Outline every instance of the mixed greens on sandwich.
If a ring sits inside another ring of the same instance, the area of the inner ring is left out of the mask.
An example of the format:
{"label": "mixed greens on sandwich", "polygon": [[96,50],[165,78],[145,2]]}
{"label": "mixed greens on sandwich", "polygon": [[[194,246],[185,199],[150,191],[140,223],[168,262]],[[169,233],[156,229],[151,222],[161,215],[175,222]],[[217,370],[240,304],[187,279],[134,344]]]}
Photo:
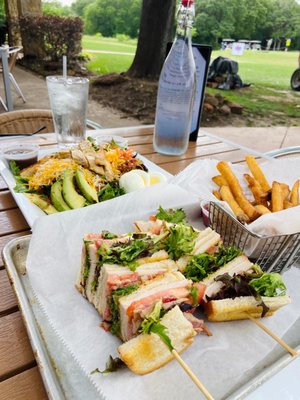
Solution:
{"label": "mixed greens on sandwich", "polygon": [[210,321],[221,321],[239,319],[247,319],[249,314],[254,317],[262,317],[272,315],[279,308],[291,302],[290,298],[286,294],[286,287],[280,274],[276,273],[264,273],[258,265],[252,265],[249,269],[241,273],[230,275],[227,273],[217,276],[214,280],[221,285],[218,290],[210,296],[206,295],[206,313]]}
{"label": "mixed greens on sandwich", "polygon": [[184,271],[184,275],[195,282],[201,281],[220,268],[242,254],[240,250],[234,246],[225,247],[221,244],[217,247],[217,252],[213,254],[203,253],[197,254],[192,257],[186,267]]}

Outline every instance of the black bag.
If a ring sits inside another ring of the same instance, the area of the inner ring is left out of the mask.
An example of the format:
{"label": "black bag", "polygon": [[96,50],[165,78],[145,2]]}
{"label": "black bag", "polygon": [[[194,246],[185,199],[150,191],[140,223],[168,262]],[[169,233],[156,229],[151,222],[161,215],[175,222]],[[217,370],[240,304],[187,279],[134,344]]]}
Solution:
{"label": "black bag", "polygon": [[208,79],[212,78],[216,76],[221,76],[229,73],[232,74],[237,74],[238,70],[238,63],[232,60],[220,56],[215,59],[211,64],[209,68],[209,72]]}
{"label": "black bag", "polygon": [[237,75],[238,69],[238,63],[234,61],[224,57],[219,56],[211,64],[209,68],[208,81],[214,82],[216,77],[224,77],[224,81],[218,85],[219,89],[227,90],[249,86],[251,84],[243,84],[242,80],[238,74]]}

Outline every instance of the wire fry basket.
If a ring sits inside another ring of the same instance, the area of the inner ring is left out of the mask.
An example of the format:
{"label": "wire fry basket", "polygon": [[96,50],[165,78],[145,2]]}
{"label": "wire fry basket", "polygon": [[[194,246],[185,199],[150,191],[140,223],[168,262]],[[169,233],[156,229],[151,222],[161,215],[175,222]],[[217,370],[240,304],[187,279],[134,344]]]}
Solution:
{"label": "wire fry basket", "polygon": [[242,224],[238,221],[229,213],[218,204],[210,201],[209,210],[209,215],[210,227],[220,234],[225,245],[234,245],[241,249],[249,258],[253,262],[259,264],[264,271],[271,272],[277,272],[281,273],[287,269],[300,258],[300,232],[295,234],[287,235],[267,236],[263,236],[252,233]]}

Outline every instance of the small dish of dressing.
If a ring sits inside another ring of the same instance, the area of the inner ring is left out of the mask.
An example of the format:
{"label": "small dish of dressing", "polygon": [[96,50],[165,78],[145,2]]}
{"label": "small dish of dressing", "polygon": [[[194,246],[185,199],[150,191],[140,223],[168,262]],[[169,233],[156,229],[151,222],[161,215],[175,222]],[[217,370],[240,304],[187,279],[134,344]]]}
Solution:
{"label": "small dish of dressing", "polygon": [[204,200],[200,202],[200,205],[202,214],[203,222],[206,227],[208,227],[210,223],[209,214],[209,210],[210,202],[206,200]]}
{"label": "small dish of dressing", "polygon": [[18,167],[22,169],[27,167],[37,162],[38,156],[39,147],[35,145],[19,144],[15,144],[4,148],[1,152],[1,156],[6,159],[8,163],[11,161],[15,161]]}

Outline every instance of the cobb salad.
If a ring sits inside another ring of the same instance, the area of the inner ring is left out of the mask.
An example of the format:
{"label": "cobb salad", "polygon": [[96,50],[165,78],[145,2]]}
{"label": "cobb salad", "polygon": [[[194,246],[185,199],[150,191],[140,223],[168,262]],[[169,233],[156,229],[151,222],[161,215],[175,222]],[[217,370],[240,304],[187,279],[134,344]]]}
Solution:
{"label": "cobb salad", "polygon": [[14,161],[10,161],[10,168],[14,176],[16,183],[14,191],[18,193],[22,193],[32,202],[48,214],[79,208],[114,198],[134,190],[153,184],[162,182],[166,180],[164,175],[158,172],[150,173],[144,163],[137,157],[133,149],[129,147],[122,147],[113,141],[98,146],[91,137],[79,143],[76,147],[59,151],[46,156],[30,166],[21,169]]}

